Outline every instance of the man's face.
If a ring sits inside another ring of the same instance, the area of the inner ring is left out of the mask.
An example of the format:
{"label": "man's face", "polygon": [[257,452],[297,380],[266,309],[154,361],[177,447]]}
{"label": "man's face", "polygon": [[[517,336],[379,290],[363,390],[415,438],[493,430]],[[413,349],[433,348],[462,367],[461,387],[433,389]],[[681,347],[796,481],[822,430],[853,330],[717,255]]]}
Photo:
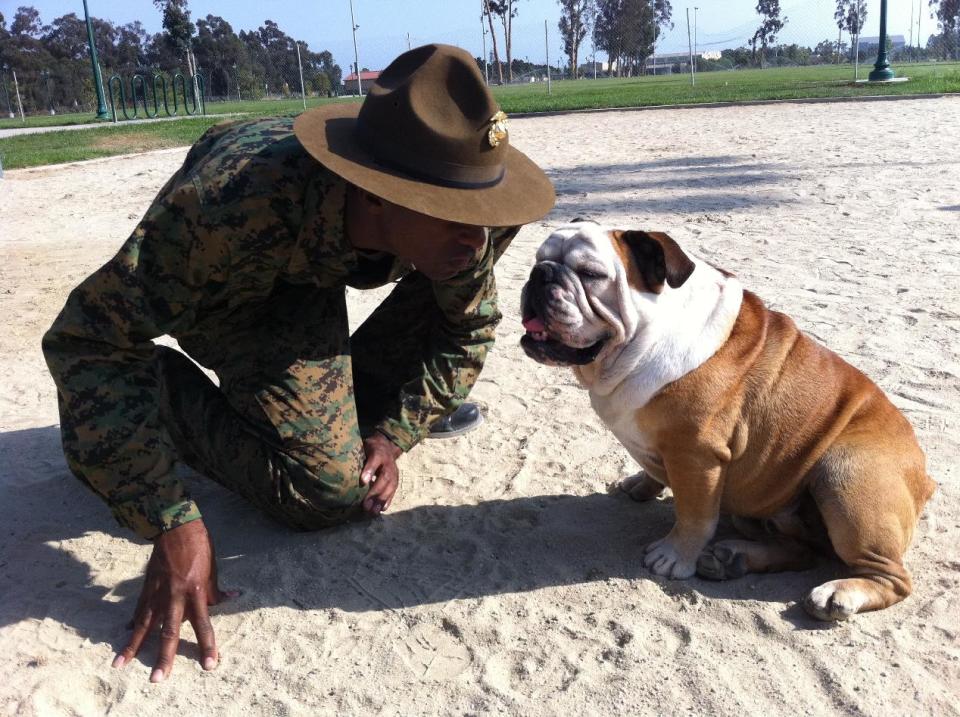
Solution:
{"label": "man's face", "polygon": [[460,224],[430,217],[384,201],[382,214],[385,241],[390,245],[392,253],[409,263],[432,280],[444,280],[456,275],[475,262],[486,245],[487,233],[484,227]]}

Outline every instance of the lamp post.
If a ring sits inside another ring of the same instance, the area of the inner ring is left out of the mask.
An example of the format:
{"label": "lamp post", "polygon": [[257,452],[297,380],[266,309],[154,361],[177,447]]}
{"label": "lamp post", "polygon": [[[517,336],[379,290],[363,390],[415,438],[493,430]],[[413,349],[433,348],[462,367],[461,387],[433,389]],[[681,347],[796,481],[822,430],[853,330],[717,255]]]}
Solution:
{"label": "lamp post", "polygon": [[4,64],[2,67],[2,83],[8,111],[8,117],[12,120],[15,116],[12,106],[9,90],[6,79],[7,73],[10,69],[8,65]]}
{"label": "lamp post", "polygon": [[877,59],[874,66],[874,70],[869,73],[868,78],[871,81],[888,81],[894,79],[895,73],[890,67],[887,57],[887,50],[886,46],[887,42],[887,0],[881,0],[880,15],[880,25],[879,48]]}
{"label": "lamp post", "polygon": [[358,96],[362,98],[362,84],[360,74],[356,35],[356,31],[359,27],[355,22],[352,0],[349,3],[350,7],[352,31],[353,35],[353,41],[355,53],[355,66],[357,77]]}
{"label": "lamp post", "polygon": [[51,116],[57,114],[53,106],[51,89],[50,87],[51,75],[49,69],[43,69],[40,73],[41,77],[44,81],[47,99],[48,111]]}
{"label": "lamp post", "polygon": [[697,22],[697,14],[699,9],[696,5],[694,8],[694,38],[693,63],[693,67],[695,74],[697,70],[698,45]]}
{"label": "lamp post", "polygon": [[87,0],[83,0],[89,48],[91,60],[96,93],[97,97],[97,119],[106,120],[110,119],[110,115],[106,107],[101,76],[94,39],[92,25],[87,6]]}
{"label": "lamp post", "polygon": [[236,62],[231,66],[233,67],[238,99],[238,102],[242,101],[241,98],[239,79]]}

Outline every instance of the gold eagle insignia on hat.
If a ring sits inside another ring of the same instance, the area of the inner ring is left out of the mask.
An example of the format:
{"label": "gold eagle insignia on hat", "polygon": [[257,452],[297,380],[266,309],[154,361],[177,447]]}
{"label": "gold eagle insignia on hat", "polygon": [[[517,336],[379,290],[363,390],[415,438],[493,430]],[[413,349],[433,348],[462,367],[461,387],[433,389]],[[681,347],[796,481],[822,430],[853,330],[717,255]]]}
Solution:
{"label": "gold eagle insignia on hat", "polygon": [[497,147],[502,140],[506,139],[507,135],[507,115],[502,111],[498,111],[489,121],[492,123],[488,131],[487,139],[491,147]]}

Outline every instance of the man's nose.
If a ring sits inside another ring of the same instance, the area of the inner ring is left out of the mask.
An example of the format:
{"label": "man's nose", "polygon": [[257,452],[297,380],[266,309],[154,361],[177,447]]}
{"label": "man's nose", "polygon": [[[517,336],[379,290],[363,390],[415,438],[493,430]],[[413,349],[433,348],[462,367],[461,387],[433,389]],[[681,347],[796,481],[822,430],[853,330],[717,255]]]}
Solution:
{"label": "man's nose", "polygon": [[474,250],[478,250],[485,245],[487,234],[485,227],[468,226],[464,226],[457,232],[457,242]]}

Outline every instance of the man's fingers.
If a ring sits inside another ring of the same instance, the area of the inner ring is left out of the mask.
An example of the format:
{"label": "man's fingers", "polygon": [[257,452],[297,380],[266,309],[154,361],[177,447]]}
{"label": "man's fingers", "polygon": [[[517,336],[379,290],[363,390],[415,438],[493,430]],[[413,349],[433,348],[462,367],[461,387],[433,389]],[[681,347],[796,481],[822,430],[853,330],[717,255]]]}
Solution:
{"label": "man's fingers", "polygon": [[201,664],[204,670],[212,670],[217,666],[219,655],[216,646],[214,630],[208,612],[206,599],[201,597],[194,600],[192,606],[192,613],[190,618],[201,653]]}
{"label": "man's fingers", "polygon": [[155,622],[155,615],[149,607],[145,607],[138,610],[133,622],[133,632],[127,645],[116,657],[113,663],[113,667],[119,668],[130,661],[138,654],[144,640],[149,633]]}
{"label": "man's fingers", "polygon": [[381,459],[375,455],[371,455],[365,462],[361,472],[360,479],[362,485],[367,485],[376,480],[377,476],[377,472],[380,468],[382,464]]}
{"label": "man's fingers", "polygon": [[170,673],[179,643],[179,638],[184,609],[182,598],[174,598],[171,602],[164,617],[160,637],[160,643],[157,662],[150,678],[153,683],[163,681]]}
{"label": "man's fingers", "polygon": [[395,467],[385,466],[376,482],[370,490],[363,504],[365,510],[374,516],[378,515],[389,507],[398,485],[399,479],[399,473]]}

